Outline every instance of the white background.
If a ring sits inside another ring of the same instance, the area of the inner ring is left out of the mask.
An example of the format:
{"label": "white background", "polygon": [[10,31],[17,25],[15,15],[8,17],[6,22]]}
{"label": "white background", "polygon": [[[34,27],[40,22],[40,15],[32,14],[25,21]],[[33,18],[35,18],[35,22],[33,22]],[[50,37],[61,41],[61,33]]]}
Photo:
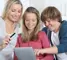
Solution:
{"label": "white background", "polygon": [[[32,6],[38,9],[40,13],[44,10],[43,9],[47,7],[48,6],[54,6],[58,8],[62,15],[62,19],[65,20],[67,20],[67,0],[21,0],[22,3],[24,7],[24,12],[26,8],[30,6]],[[6,0],[0,0],[0,16],[1,16],[4,9],[5,3],[8,1]],[[20,32],[22,30],[20,27]],[[22,22],[21,21],[21,23],[22,23]],[[22,25],[21,24],[21,26],[22,26]]]}

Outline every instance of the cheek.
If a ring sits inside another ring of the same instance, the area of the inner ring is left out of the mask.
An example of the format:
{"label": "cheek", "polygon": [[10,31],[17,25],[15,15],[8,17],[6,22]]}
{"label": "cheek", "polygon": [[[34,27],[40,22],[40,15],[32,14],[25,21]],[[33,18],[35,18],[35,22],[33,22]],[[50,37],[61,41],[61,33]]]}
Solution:
{"label": "cheek", "polygon": [[25,22],[25,25],[28,26],[30,24],[27,22]]}
{"label": "cheek", "polygon": [[33,24],[36,26],[37,24],[37,22]]}
{"label": "cheek", "polygon": [[20,16],[23,14],[19,13],[17,14]]}
{"label": "cheek", "polygon": [[33,23],[33,27],[36,27],[37,23]]}
{"label": "cheek", "polygon": [[21,18],[22,16],[21,12],[19,15],[18,13],[18,18]]}

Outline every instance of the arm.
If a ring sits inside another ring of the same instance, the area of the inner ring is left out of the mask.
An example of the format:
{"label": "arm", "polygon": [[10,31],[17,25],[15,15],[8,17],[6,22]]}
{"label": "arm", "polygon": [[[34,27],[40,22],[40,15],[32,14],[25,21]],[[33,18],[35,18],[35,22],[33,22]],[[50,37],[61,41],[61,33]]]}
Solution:
{"label": "arm", "polygon": [[58,48],[55,46],[52,47],[43,49],[37,50],[35,51],[37,51],[37,55],[41,54],[39,53],[43,54],[45,53],[50,54],[57,54],[58,52]]}
{"label": "arm", "polygon": [[45,53],[54,54],[67,52],[67,21],[65,25],[61,25],[61,27],[59,33],[59,38],[60,44],[59,45],[48,48],[40,50],[38,54],[41,52],[41,53]]}
{"label": "arm", "polygon": [[52,48],[45,49],[45,53],[47,53],[54,54],[67,52],[67,22],[63,22],[60,28],[59,33],[59,38],[60,44],[56,46],[50,47]]}
{"label": "arm", "polygon": [[67,52],[67,22],[64,23],[66,24],[62,24],[60,29],[59,34],[60,45],[57,46],[58,50],[58,53],[62,53]]}
{"label": "arm", "polygon": [[[48,38],[45,33],[46,32],[42,32],[41,37],[42,38],[40,38],[42,43],[42,47],[46,49],[50,47],[50,44]],[[44,60],[53,60],[53,56],[50,54],[46,54],[43,59]]]}
{"label": "arm", "polygon": [[1,37],[0,40],[0,51],[4,48],[2,47],[3,41]]}

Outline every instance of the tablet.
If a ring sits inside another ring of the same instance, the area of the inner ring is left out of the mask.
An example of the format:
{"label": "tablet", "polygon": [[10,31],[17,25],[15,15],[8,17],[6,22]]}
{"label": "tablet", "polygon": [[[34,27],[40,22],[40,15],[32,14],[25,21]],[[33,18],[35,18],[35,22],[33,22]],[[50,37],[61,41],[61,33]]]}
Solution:
{"label": "tablet", "polygon": [[36,60],[36,56],[35,55],[32,47],[19,47],[14,49],[16,55],[18,59],[19,60]]}

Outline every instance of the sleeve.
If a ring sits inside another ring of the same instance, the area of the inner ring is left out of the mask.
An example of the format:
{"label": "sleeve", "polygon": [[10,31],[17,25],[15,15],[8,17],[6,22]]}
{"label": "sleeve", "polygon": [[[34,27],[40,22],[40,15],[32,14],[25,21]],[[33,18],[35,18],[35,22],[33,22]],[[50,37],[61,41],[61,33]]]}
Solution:
{"label": "sleeve", "polygon": [[39,35],[40,35],[40,38],[42,45],[43,48],[47,48],[50,47],[50,43],[48,38],[46,34],[46,33],[41,31]]}
{"label": "sleeve", "polygon": [[[49,48],[50,46],[50,44],[47,36],[45,32],[41,32],[40,36],[41,34],[40,40],[41,38],[42,47],[45,48]],[[47,54],[43,56],[45,57],[41,60],[53,60],[54,58],[52,54]]]}
{"label": "sleeve", "polygon": [[3,40],[0,36],[0,52],[3,48],[2,49]]}
{"label": "sleeve", "polygon": [[59,33],[59,39],[60,43],[57,47],[58,49],[58,53],[60,53],[67,52],[67,21],[66,24],[61,26]]}

